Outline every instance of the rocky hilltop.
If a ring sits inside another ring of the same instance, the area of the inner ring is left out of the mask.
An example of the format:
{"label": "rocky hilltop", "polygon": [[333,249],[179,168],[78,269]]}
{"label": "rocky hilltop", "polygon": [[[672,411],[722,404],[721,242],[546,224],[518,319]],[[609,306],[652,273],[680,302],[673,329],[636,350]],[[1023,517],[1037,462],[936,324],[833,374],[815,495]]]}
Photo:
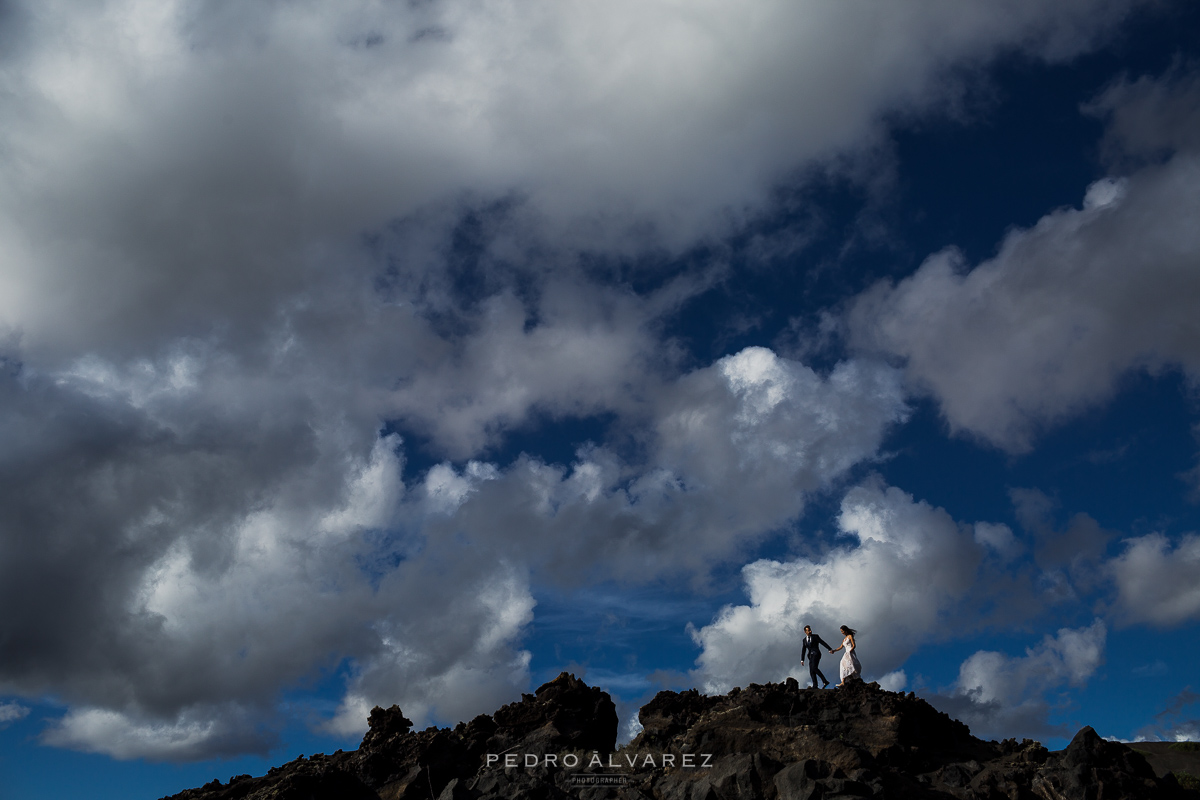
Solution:
{"label": "rocky hilltop", "polygon": [[618,721],[614,705],[606,693],[564,673],[520,701],[452,728],[415,731],[398,707],[374,709],[359,750],[296,759],[259,777],[239,776],[175,794],[171,800],[481,800],[489,798],[618,798],[625,800],[827,800],[833,798],[969,798],[981,800],[1114,800],[1118,798],[1196,798],[1200,794],[1181,788],[1172,775],[1157,777],[1142,755],[1121,744],[1103,740],[1089,727],[1082,728],[1064,751],[1050,752],[1033,740],[981,741],[966,727],[912,694],[894,693],[857,680],[837,690],[801,689],[795,680],[736,689],[724,696],[662,691],[639,712],[644,731],[628,745],[615,749]]}

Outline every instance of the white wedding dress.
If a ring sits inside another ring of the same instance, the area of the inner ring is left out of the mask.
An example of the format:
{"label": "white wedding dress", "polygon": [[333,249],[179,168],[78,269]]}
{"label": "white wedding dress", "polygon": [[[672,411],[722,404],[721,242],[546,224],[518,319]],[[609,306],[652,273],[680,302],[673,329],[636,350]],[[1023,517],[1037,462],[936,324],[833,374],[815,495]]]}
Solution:
{"label": "white wedding dress", "polygon": [[860,676],[861,670],[861,665],[854,651],[854,645],[851,637],[847,635],[842,644],[845,651],[840,663],[840,679],[843,683],[849,676],[853,675]]}

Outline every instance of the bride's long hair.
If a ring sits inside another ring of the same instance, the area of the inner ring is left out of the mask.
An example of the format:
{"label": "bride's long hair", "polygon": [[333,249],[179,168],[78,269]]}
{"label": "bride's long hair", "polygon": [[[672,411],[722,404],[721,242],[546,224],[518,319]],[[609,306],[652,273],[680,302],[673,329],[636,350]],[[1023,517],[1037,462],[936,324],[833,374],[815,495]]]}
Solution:
{"label": "bride's long hair", "polygon": [[847,626],[843,625],[840,629],[843,633],[843,634],[852,636],[857,634],[856,630],[852,629]]}

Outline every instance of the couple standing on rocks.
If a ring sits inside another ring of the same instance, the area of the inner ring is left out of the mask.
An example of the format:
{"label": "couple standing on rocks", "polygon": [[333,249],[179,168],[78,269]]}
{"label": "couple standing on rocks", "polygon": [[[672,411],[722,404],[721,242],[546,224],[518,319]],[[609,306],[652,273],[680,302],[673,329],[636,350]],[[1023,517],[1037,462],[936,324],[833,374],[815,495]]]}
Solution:
{"label": "couple standing on rocks", "polygon": [[818,688],[818,677],[824,683],[822,688],[828,687],[829,682],[818,668],[821,656],[820,646],[824,646],[831,655],[839,650],[846,649],[840,664],[840,678],[839,687],[851,676],[861,676],[861,665],[855,653],[856,646],[854,636],[856,631],[843,624],[840,629],[844,637],[842,644],[835,650],[819,636],[813,633],[810,626],[805,625],[804,629],[805,635],[803,641],[801,657],[801,667],[807,655],[809,662],[809,668],[813,687]]}

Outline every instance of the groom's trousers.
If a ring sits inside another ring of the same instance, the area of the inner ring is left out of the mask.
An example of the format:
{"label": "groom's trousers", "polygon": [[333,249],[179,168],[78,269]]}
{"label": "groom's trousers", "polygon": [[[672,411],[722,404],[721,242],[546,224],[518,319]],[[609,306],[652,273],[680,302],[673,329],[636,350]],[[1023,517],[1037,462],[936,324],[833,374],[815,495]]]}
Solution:
{"label": "groom's trousers", "polygon": [[812,681],[813,688],[820,688],[820,684],[818,684],[818,677],[824,684],[828,684],[828,681],[819,669],[819,659],[810,658],[809,663],[810,676]]}

